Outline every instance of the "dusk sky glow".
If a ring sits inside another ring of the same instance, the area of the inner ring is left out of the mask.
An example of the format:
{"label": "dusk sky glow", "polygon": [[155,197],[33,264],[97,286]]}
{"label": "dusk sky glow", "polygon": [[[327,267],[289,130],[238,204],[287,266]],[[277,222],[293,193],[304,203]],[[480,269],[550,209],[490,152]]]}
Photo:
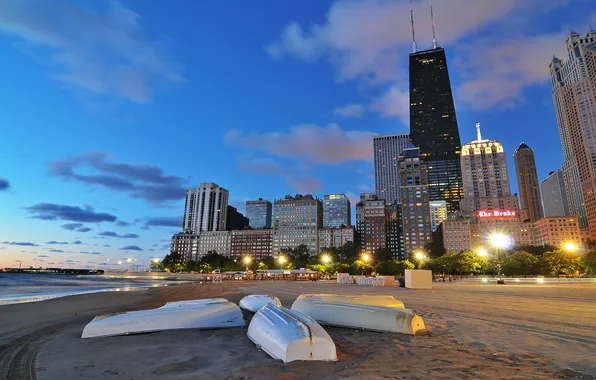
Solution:
{"label": "dusk sky glow", "polygon": [[[106,268],[128,259],[141,266],[168,253],[171,235],[181,230],[185,188],[212,181],[230,190],[230,204],[244,212],[244,201],[261,197],[271,200],[295,193],[331,194],[344,193],[354,201],[360,192],[374,191],[372,136],[409,131],[408,56],[411,51],[409,0],[193,1],[132,1],[6,0],[0,2],[0,104],[1,155],[0,176],[0,268],[21,265]],[[512,151],[523,141],[535,150],[540,181],[564,162],[553,105],[548,66],[553,55],[566,59],[565,39],[571,28],[584,35],[596,21],[596,9],[592,0],[433,0],[438,43],[446,49],[462,144],[476,139],[475,122],[481,122],[483,138],[500,141],[506,150],[513,193],[517,191]],[[433,47],[428,0],[414,1],[417,43],[420,50]]]}

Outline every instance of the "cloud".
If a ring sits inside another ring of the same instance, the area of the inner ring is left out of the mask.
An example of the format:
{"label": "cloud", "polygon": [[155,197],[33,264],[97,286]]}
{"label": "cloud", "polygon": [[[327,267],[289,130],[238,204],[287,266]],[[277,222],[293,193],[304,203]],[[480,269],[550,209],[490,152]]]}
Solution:
{"label": "cloud", "polygon": [[[185,189],[183,185],[186,181],[181,177],[165,175],[160,167],[146,164],[131,164],[116,162],[108,162],[109,156],[106,152],[89,152],[67,160],[51,162],[49,164],[49,174],[67,180],[73,180],[93,186],[98,186],[126,193],[132,198],[144,200],[151,203],[159,203],[171,200],[178,200],[185,197]],[[77,174],[74,170],[79,167],[90,167],[98,173],[89,175]]]}
{"label": "cloud", "polygon": [[128,226],[131,224],[124,221],[118,221],[117,220],[116,225],[122,227]]}
{"label": "cloud", "polygon": [[182,227],[182,221],[180,217],[150,217],[145,221],[144,225],[146,228],[153,227]]}
{"label": "cloud", "polygon": [[[583,0],[473,0],[434,0],[434,7],[439,43],[451,52],[461,64],[458,71],[463,74],[462,83],[455,91],[462,94],[461,103],[472,108],[485,109],[494,106],[509,106],[520,104],[524,89],[535,84],[547,82],[550,57],[564,48],[565,32],[557,33],[555,37],[544,29],[552,28],[552,22],[547,23],[548,16],[561,17],[554,13],[560,8]],[[408,55],[411,50],[411,33],[409,5],[408,1],[378,0],[337,0],[332,3],[323,22],[303,26],[293,21],[283,28],[278,39],[265,46],[265,51],[274,59],[294,58],[309,63],[324,60],[334,67],[338,82],[356,81],[367,86],[383,86],[382,92],[368,108],[386,117],[398,117],[407,123]],[[419,51],[431,48],[431,27],[416,29]],[[422,19],[424,25],[428,25],[428,1],[414,1],[415,19]],[[565,25],[572,23],[589,24],[587,14],[584,20],[567,20]],[[532,25],[532,30],[528,31],[528,25]]]}
{"label": "cloud", "polygon": [[122,238],[137,238],[140,237],[136,234],[130,233],[121,235],[115,232],[111,231],[105,231],[98,234],[101,236],[111,237]]}
{"label": "cloud", "polygon": [[33,214],[32,218],[47,220],[63,220],[79,222],[114,222],[117,218],[113,215],[106,213],[95,213],[91,207],[84,209],[79,207],[55,204],[51,203],[39,203],[26,209],[27,211]]}
{"label": "cloud", "polygon": [[39,255],[36,257],[43,258],[47,258],[50,256],[44,255]]}
{"label": "cloud", "polygon": [[63,262],[68,263],[73,263],[76,261],[72,260],[68,259],[70,260],[66,260]]}
{"label": "cloud", "polygon": [[61,226],[63,229],[70,230],[75,230],[83,227],[83,224],[81,223],[69,223]]}
{"label": "cloud", "polygon": [[59,253],[63,253],[66,251],[62,250],[56,249],[53,249],[49,250],[49,252]]}
{"label": "cloud", "polygon": [[71,244],[75,245],[79,245],[83,244],[83,242],[79,240],[75,240],[77,241],[73,241]]}
{"label": "cloud", "polygon": [[56,244],[62,245],[69,244],[68,242],[53,241],[53,240],[51,241],[45,242],[45,244],[55,245]]}
{"label": "cloud", "polygon": [[131,245],[129,246],[125,246],[119,249],[122,250],[128,250],[143,251],[143,249],[135,245]]}
{"label": "cloud", "polygon": [[238,165],[238,169],[249,173],[260,174],[268,174],[272,175],[283,174],[286,172],[287,168],[285,168],[278,162],[270,158],[262,158],[243,159],[239,160]]}
{"label": "cloud", "polygon": [[346,117],[359,117],[363,115],[366,112],[366,108],[361,104],[353,103],[342,107],[338,107],[334,109],[333,113],[336,115]]}
{"label": "cloud", "polygon": [[0,1],[0,29],[17,36],[26,42],[29,51],[43,61],[51,62],[48,67],[57,68],[51,77],[73,88],[95,95],[111,94],[138,103],[146,103],[151,101],[155,88],[164,84],[180,83],[185,80],[180,73],[180,68],[170,57],[163,44],[152,40],[148,37],[140,24],[141,16],[117,1],[103,2],[86,2],[84,7],[76,2],[64,0],[35,0],[24,3],[17,0]]}
{"label": "cloud", "polygon": [[1,178],[0,179],[0,191],[8,190],[11,187],[9,181],[5,179]]}
{"label": "cloud", "polygon": [[79,253],[83,254],[96,255],[102,255],[102,253],[98,252],[89,252],[83,251]]}
{"label": "cloud", "polygon": [[82,228],[81,228],[76,231],[81,232],[83,233],[91,231],[93,229],[86,227]]}
{"label": "cloud", "polygon": [[368,161],[372,159],[372,139],[375,133],[366,131],[343,131],[336,123],[323,127],[311,124],[291,127],[288,132],[251,133],[243,133],[237,130],[231,130],[225,135],[224,140],[227,144],[247,147],[279,156],[300,159],[305,159],[314,163],[331,165],[354,160]]}
{"label": "cloud", "polygon": [[367,192],[372,190],[372,189],[369,185],[363,184],[361,184],[357,186],[358,189],[364,192]]}
{"label": "cloud", "polygon": [[106,244],[104,245],[102,246],[104,247],[112,247],[110,245]]}
{"label": "cloud", "polygon": [[31,242],[21,242],[9,241],[5,241],[1,244],[20,246],[40,246],[37,244],[35,244]]}
{"label": "cloud", "polygon": [[287,185],[302,193],[308,193],[312,194],[322,189],[323,187],[322,183],[317,179],[311,176],[302,176],[298,177],[287,177]]}

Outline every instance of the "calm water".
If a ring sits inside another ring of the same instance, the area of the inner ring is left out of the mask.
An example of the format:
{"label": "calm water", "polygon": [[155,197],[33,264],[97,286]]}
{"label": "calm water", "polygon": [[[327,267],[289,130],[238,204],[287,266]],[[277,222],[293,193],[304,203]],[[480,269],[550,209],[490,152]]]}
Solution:
{"label": "calm water", "polygon": [[71,295],[110,291],[126,291],[137,290],[149,287],[165,286],[178,282],[145,278],[123,278],[107,276],[93,276],[29,274],[12,274],[0,273],[0,305],[39,301]]}

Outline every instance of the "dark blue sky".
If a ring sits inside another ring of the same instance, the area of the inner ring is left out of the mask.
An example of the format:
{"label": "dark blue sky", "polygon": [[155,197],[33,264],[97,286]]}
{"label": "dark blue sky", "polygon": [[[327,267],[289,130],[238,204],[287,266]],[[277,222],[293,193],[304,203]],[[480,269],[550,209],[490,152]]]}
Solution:
{"label": "dark blue sky", "polygon": [[[2,131],[0,177],[0,267],[16,265],[97,266],[132,257],[142,264],[167,252],[171,233],[178,231],[183,210],[183,189],[211,180],[230,190],[231,202],[243,210],[245,200],[261,197],[273,200],[295,192],[329,193],[342,191],[352,197],[373,187],[371,135],[408,131],[407,57],[412,48],[407,0],[197,1],[125,1],[7,0],[0,2],[0,127]],[[513,180],[512,153],[522,140],[535,149],[540,179],[562,164],[562,155],[550,92],[548,65],[553,53],[564,58],[566,35],[571,27],[584,34],[590,24],[596,25],[596,10],[591,0],[434,0],[439,44],[447,49],[462,142],[474,139],[476,120],[483,124],[483,137],[502,141],[508,155]],[[431,47],[428,2],[414,1],[418,47]]]}

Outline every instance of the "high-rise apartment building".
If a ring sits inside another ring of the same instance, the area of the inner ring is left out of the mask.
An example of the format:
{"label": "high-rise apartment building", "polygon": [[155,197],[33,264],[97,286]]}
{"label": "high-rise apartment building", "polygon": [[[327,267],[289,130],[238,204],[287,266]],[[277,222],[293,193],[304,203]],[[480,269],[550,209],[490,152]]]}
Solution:
{"label": "high-rise apartment building", "polygon": [[430,204],[431,223],[432,231],[435,232],[443,221],[447,219],[448,215],[447,214],[447,205],[445,201],[431,201]]}
{"label": "high-rise apartment building", "polygon": [[377,197],[385,200],[388,205],[394,202],[399,202],[399,177],[398,158],[402,155],[403,151],[410,143],[410,137],[408,133],[385,135],[374,137],[373,141],[374,153],[375,183],[375,189]]}
{"label": "high-rise apartment building", "polygon": [[334,227],[347,226],[351,225],[351,206],[350,201],[345,194],[330,194],[324,196],[323,203],[323,227]]}
{"label": "high-rise apartment building", "polygon": [[283,199],[274,201],[273,230],[273,254],[277,255],[281,249],[294,248],[303,244],[307,246],[312,254],[318,253],[318,229],[322,227],[323,214],[321,201],[309,194],[305,195],[299,194],[293,197],[288,195]]}
{"label": "high-rise apartment building", "polygon": [[230,250],[230,256],[234,259],[241,259],[245,256],[249,256],[254,259],[258,259],[271,256],[272,254],[272,243],[273,231],[270,229],[244,229],[231,231]]}
{"label": "high-rise apartment building", "polygon": [[519,209],[517,196],[511,194],[506,156],[503,147],[498,141],[481,139],[480,123],[476,123],[477,139],[463,146],[461,154],[461,166],[463,174],[463,181],[464,197],[461,202],[461,211],[470,216],[480,211],[488,212],[493,210],[510,211],[518,213]]}
{"label": "high-rise apartment building", "polygon": [[565,189],[562,171],[558,170],[556,171],[550,172],[548,177],[542,181],[541,186],[543,199],[544,211],[546,217],[563,216],[569,216],[570,214],[569,206]]}
{"label": "high-rise apartment building", "polygon": [[410,145],[410,147],[406,148],[399,160],[400,176],[400,197],[402,209],[402,217],[404,257],[407,259],[413,258],[416,251],[424,249],[426,244],[432,239],[432,234],[430,208],[430,198],[426,164],[420,153],[420,149]]}
{"label": "high-rise apartment building", "polygon": [[171,239],[171,244],[170,251],[178,253],[182,259],[182,260],[186,262],[191,261],[199,261],[199,251],[200,235],[193,233],[189,231],[178,233],[173,235]]}
{"label": "high-rise apartment building", "polygon": [[198,255],[198,259],[206,255],[211,252],[215,252],[221,255],[226,256],[230,256],[231,242],[231,231],[205,231],[200,234]]}
{"label": "high-rise apartment building", "polygon": [[387,205],[387,247],[391,252],[392,258],[396,260],[405,260],[403,230],[402,209],[401,204],[395,201],[394,203]]}
{"label": "high-rise apartment building", "polygon": [[591,30],[585,37],[575,32],[571,32],[566,42],[569,59],[565,62],[554,56],[549,66],[552,84],[552,93],[564,155],[563,174],[566,192],[571,215],[578,215],[580,227],[584,228],[589,227],[591,233],[596,235],[596,187],[594,169],[596,161],[596,65],[596,30]]}
{"label": "high-rise apartment building", "polygon": [[443,48],[436,47],[431,50],[421,51],[410,54],[409,61],[410,97],[410,137],[413,145],[420,148],[420,152],[426,163],[428,174],[428,189],[430,200],[435,201],[446,200],[449,213],[459,210],[460,200],[463,196],[463,189],[461,180],[462,170],[460,164],[461,143],[456,116],[445,52]]}
{"label": "high-rise apartment building", "polygon": [[271,228],[272,206],[270,201],[259,198],[258,200],[246,201],[246,216],[249,220],[249,226],[255,229]]}
{"label": "high-rise apartment building", "polygon": [[343,246],[349,242],[354,242],[355,234],[354,227],[352,226],[347,227],[332,227],[319,229],[319,250],[322,251],[327,248],[338,248]]}
{"label": "high-rise apartment building", "polygon": [[186,197],[183,227],[183,231],[190,231],[196,234],[205,231],[218,231],[226,229],[226,222],[229,191],[223,188],[214,183],[201,183],[199,187],[186,190]]}
{"label": "high-rise apartment building", "polygon": [[385,200],[381,199],[377,200],[360,201],[356,207],[357,223],[357,231],[360,248],[373,254],[377,249],[387,248],[386,234],[387,224],[387,213]]}
{"label": "high-rise apartment building", "polygon": [[527,144],[521,143],[518,149],[514,151],[514,161],[516,170],[521,209],[525,211],[527,217],[531,222],[543,218],[542,202],[540,194],[539,184],[534,152]]}

